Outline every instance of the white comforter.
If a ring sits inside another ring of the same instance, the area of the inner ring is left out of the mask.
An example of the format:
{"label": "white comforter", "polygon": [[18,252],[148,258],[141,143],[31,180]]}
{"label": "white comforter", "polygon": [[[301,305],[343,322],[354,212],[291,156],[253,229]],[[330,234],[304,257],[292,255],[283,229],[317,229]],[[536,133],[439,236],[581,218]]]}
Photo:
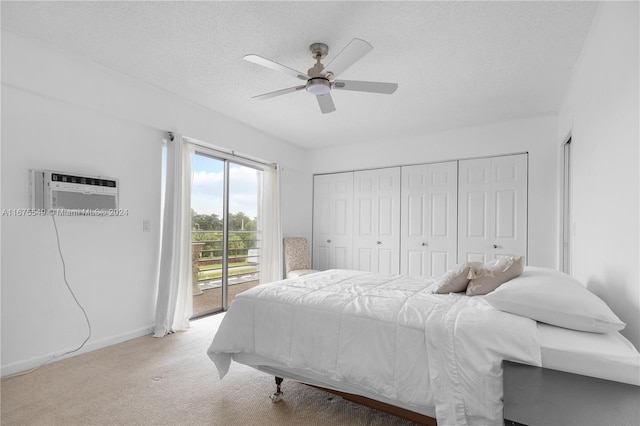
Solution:
{"label": "white comforter", "polygon": [[422,407],[435,407],[438,423],[444,425],[502,424],[502,359],[540,365],[540,348],[535,321],[496,310],[485,302],[481,296],[470,297],[456,294],[443,295],[431,294],[432,280],[400,276],[385,276],[365,272],[342,270],[331,270],[297,278],[258,286],[236,296],[207,353],[215,363],[221,378],[227,373],[233,353],[256,354],[291,368],[306,370],[327,377],[336,382],[345,383],[411,406]]}

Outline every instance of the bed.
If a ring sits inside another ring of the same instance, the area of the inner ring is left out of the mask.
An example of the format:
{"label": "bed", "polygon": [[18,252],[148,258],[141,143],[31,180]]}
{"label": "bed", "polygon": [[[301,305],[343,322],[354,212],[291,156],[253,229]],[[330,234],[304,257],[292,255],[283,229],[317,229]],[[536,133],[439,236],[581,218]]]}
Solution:
{"label": "bed", "polygon": [[233,360],[281,378],[291,379],[330,390],[363,397],[446,425],[502,424],[502,360],[557,369],[640,385],[640,354],[618,331],[625,326],[602,301],[568,276],[549,269],[525,267],[523,273],[483,296],[468,296],[463,291],[437,295],[438,279],[382,275],[352,270],[330,270],[258,286],[236,296],[207,352],[223,379]]}

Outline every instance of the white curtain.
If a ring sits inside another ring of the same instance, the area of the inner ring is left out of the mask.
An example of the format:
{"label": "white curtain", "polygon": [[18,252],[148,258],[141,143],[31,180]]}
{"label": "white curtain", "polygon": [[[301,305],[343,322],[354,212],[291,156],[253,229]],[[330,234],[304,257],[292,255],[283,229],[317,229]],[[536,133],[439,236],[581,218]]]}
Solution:
{"label": "white curtain", "polygon": [[279,167],[266,166],[263,171],[261,194],[261,260],[260,283],[266,283],[282,279],[282,242],[280,224],[279,179]]}
{"label": "white curtain", "polygon": [[192,293],[191,226],[191,159],[193,152],[193,147],[180,135],[174,135],[167,145],[166,158],[166,179],[162,220],[161,248],[158,284],[159,288],[156,309],[156,321],[154,333],[154,337],[161,337],[172,332],[189,328],[189,319],[193,313]]}

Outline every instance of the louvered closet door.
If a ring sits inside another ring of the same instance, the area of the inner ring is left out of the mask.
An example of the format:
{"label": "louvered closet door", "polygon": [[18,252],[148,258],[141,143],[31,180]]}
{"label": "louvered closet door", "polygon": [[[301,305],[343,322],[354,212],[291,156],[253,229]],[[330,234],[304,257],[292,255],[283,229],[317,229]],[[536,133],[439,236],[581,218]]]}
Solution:
{"label": "louvered closet door", "polygon": [[353,172],[324,175],[318,175],[314,177],[314,206],[313,229],[313,268],[318,270],[337,269],[351,269],[352,242],[353,190]]}
{"label": "louvered closet door", "polygon": [[439,276],[455,265],[457,261],[457,161],[450,162],[402,167],[401,216],[401,274],[416,276]]}
{"label": "louvered closet door", "polygon": [[387,274],[399,274],[400,188],[400,167],[393,168],[354,172],[354,194],[353,263],[354,269]]}
{"label": "louvered closet door", "polygon": [[475,261],[486,262],[507,255],[527,255],[527,154],[459,161],[459,229],[458,262]]}

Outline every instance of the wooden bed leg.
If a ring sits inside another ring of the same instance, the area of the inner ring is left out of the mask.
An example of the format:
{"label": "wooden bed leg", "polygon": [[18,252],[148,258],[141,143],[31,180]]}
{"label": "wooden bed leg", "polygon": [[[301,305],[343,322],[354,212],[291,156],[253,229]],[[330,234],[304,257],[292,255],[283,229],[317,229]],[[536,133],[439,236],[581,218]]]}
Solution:
{"label": "wooden bed leg", "polygon": [[281,385],[284,379],[276,376],[275,378],[276,388],[276,392],[270,396],[271,399],[273,403],[281,402],[283,393],[281,390]]}

